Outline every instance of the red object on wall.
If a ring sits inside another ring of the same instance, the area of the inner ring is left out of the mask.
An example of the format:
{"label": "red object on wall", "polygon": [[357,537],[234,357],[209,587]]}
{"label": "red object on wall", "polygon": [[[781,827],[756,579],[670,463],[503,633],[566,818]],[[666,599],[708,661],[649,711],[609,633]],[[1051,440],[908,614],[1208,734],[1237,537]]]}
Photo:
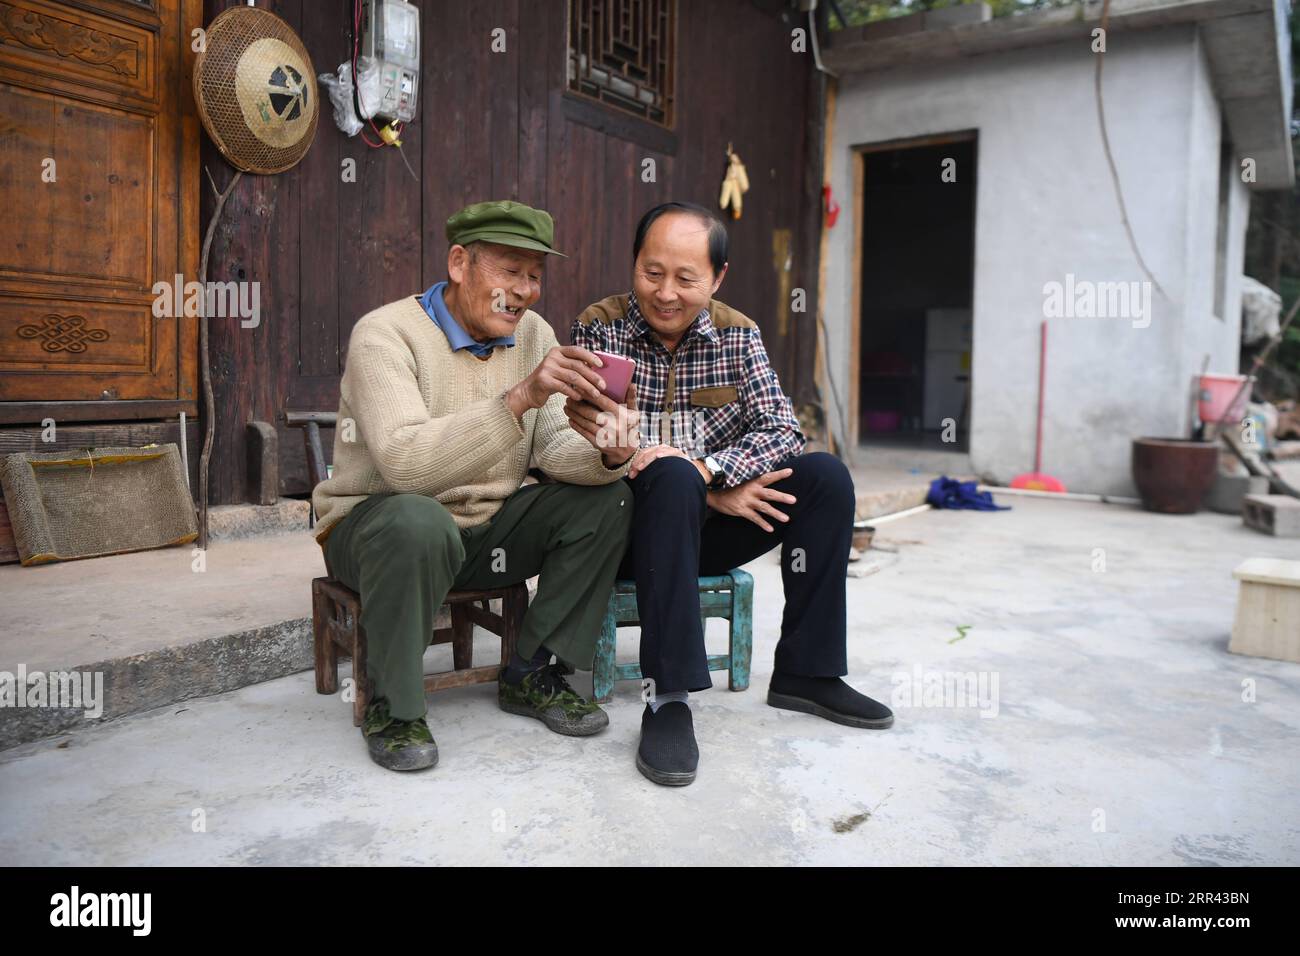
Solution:
{"label": "red object on wall", "polygon": [[832,192],[832,187],[828,184],[823,185],[823,199],[825,215],[825,220],[827,228],[834,228],[840,211],[840,205],[833,199]]}

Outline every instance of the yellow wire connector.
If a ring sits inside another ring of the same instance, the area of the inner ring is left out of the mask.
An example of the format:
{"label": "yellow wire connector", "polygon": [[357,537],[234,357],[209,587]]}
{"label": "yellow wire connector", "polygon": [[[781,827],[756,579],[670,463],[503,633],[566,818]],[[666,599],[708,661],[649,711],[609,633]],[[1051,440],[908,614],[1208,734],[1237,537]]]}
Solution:
{"label": "yellow wire connector", "polygon": [[402,145],[398,132],[394,131],[391,124],[382,128],[379,132],[380,137],[387,145],[400,147]]}

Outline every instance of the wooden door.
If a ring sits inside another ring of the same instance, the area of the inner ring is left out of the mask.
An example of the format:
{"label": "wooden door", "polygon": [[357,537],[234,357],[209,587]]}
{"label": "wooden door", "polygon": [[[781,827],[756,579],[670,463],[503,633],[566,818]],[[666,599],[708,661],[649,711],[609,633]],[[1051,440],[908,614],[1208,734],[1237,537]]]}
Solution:
{"label": "wooden door", "polygon": [[193,54],[191,31],[199,26],[200,0],[0,0],[0,424],[38,422],[47,415],[59,421],[164,418],[197,411],[197,318],[156,317],[154,283],[197,280],[199,127],[190,90]]}

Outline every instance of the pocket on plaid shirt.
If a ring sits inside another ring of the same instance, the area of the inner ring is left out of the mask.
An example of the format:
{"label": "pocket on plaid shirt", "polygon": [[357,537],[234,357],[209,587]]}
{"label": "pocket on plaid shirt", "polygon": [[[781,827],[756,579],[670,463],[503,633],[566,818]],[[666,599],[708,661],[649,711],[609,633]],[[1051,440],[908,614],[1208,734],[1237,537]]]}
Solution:
{"label": "pocket on plaid shirt", "polygon": [[738,399],[738,389],[734,386],[719,386],[715,387],[693,389],[690,394],[690,404],[693,406],[709,408],[719,408]]}

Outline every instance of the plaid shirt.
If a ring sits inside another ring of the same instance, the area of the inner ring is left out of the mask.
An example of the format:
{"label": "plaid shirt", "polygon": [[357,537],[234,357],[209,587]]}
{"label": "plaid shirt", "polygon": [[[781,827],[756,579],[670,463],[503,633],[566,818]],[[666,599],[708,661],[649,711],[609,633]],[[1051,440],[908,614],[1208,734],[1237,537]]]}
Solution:
{"label": "plaid shirt", "polygon": [[724,468],[723,487],[731,488],[774,469],[779,462],[801,453],[806,443],[788,398],[783,392],[762,343],[758,327],[748,318],[713,299],[698,316],[671,354],[644,319],[634,295],[613,296],[591,306],[574,322],[570,337],[573,344],[635,360],[633,380],[642,421],[642,445],[672,444],[696,460],[711,454]]}

